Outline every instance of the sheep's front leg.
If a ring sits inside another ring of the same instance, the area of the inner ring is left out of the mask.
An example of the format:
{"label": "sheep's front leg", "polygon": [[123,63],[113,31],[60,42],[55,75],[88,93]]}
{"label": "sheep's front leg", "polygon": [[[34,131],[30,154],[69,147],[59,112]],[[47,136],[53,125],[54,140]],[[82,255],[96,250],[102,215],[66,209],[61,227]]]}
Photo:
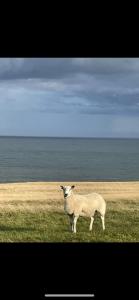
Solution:
{"label": "sheep's front leg", "polygon": [[76,224],[79,216],[74,216],[73,225],[73,232],[76,233]]}
{"label": "sheep's front leg", "polygon": [[106,217],[102,216],[101,215],[102,225],[103,230],[105,230],[105,218]]}
{"label": "sheep's front leg", "polygon": [[72,232],[73,230],[73,215],[69,215],[70,222],[71,230]]}
{"label": "sheep's front leg", "polygon": [[94,221],[94,217],[92,215],[90,224],[89,229],[91,232],[92,230],[93,223]]}

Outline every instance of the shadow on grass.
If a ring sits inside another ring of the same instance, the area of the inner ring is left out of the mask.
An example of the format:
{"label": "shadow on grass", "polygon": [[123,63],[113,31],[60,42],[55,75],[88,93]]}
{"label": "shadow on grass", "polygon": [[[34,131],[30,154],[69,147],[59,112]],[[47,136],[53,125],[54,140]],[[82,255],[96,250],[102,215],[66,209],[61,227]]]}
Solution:
{"label": "shadow on grass", "polygon": [[32,231],[36,231],[36,229],[34,228],[18,227],[12,227],[8,226],[0,225],[0,231],[12,231],[23,232]]}

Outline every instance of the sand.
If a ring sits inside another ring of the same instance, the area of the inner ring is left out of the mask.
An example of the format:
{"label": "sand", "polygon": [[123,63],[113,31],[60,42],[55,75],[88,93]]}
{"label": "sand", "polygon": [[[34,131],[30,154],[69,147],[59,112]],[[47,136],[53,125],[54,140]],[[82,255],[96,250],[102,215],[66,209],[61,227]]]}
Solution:
{"label": "sand", "polygon": [[45,210],[50,211],[63,211],[63,195],[59,185],[75,185],[75,192],[82,194],[93,192],[97,192],[101,194],[105,199],[108,204],[108,208],[116,207],[116,204],[118,209],[127,209],[127,200],[131,205],[131,210],[134,203],[139,204],[139,181],[132,182],[63,182],[38,182],[14,183],[10,183],[0,184],[0,211],[15,211],[19,210],[24,211],[26,210],[33,211]]}

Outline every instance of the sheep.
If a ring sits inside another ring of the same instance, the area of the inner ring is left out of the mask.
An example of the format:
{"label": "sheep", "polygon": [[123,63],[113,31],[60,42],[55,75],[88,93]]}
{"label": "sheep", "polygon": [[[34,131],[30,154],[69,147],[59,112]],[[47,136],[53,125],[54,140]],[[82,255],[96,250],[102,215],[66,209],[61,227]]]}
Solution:
{"label": "sheep", "polygon": [[73,190],[75,186],[71,186],[60,186],[60,187],[63,191],[65,203],[64,201],[64,209],[67,214],[68,214],[70,221],[71,231],[76,234],[76,224],[79,217],[80,216],[86,216],[91,218],[90,227],[89,225],[89,230],[92,231],[92,229],[94,218],[95,211],[99,212],[101,217],[102,225],[103,230],[105,230],[105,219],[106,207],[106,203],[102,196],[100,194],[96,193],[92,193],[84,195],[80,195],[78,194],[74,195]]}

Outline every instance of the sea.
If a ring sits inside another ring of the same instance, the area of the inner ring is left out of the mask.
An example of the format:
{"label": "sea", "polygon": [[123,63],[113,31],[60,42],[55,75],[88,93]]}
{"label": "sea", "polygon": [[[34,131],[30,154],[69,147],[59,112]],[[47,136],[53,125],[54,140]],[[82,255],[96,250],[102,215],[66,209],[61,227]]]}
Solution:
{"label": "sea", "polygon": [[100,181],[130,181],[139,180],[139,139],[97,138],[59,138],[37,137],[8,137],[0,136],[0,183],[21,182],[27,182],[44,181],[48,182],[53,181]]}

